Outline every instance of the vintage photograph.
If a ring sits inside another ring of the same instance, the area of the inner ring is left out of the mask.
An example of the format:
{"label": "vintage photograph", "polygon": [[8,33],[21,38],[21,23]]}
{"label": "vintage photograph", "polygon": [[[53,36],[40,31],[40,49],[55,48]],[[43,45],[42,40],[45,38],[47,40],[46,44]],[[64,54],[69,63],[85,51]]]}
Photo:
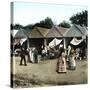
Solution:
{"label": "vintage photograph", "polygon": [[71,5],[55,4],[41,3],[21,2],[15,1],[17,2],[11,2],[11,21],[10,25],[11,29],[10,31],[11,41],[10,46],[11,46],[10,50],[11,56],[11,64],[10,62],[11,70],[11,87],[14,88],[25,88],[51,86],[72,85],[83,84],[87,84],[88,82],[88,7],[83,5]]}

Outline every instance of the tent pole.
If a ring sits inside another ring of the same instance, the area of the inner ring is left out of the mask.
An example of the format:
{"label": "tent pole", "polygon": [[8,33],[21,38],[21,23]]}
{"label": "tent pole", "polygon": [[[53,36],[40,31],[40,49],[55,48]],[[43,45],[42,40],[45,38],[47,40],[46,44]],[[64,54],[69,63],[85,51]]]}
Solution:
{"label": "tent pole", "polygon": [[29,49],[29,38],[27,38],[27,49]]}
{"label": "tent pole", "polygon": [[63,40],[65,52],[66,55],[66,38],[64,38]]}
{"label": "tent pole", "polygon": [[44,40],[44,45],[47,49],[47,41],[45,37]]}

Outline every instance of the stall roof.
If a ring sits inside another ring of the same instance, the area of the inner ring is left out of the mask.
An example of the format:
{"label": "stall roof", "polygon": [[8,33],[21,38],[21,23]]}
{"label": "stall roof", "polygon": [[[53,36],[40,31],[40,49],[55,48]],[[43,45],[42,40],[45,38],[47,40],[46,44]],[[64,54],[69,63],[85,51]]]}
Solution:
{"label": "stall roof", "polygon": [[80,25],[75,25],[81,32],[83,35],[87,36],[88,32],[87,34],[87,28],[84,26],[81,27]]}
{"label": "stall roof", "polygon": [[69,29],[57,26],[54,26],[50,29],[39,27],[35,27],[31,32],[29,35],[30,38],[57,38],[65,36],[64,35],[68,30]]}
{"label": "stall roof", "polygon": [[26,34],[25,34],[23,29],[21,30],[19,30],[16,34],[14,38],[27,38]]}
{"label": "stall roof", "polygon": [[80,37],[88,35],[87,34],[87,29],[84,27],[79,26],[79,25],[74,24],[70,27],[72,28],[65,28],[57,26],[54,26],[50,29],[39,27],[35,27],[34,29],[30,30],[23,30],[25,29],[18,30],[18,31],[15,36],[15,38],[28,38],[26,37],[33,38],[55,38],[70,37]]}
{"label": "stall roof", "polygon": [[86,36],[87,35],[87,31],[85,27],[82,27],[78,25],[74,24],[73,23],[73,27],[72,25],[71,28],[69,30],[65,35],[65,37],[79,37]]}
{"label": "stall roof", "polygon": [[52,38],[59,37],[63,37],[63,35],[62,34],[56,26],[53,26],[50,30],[46,36],[46,38]]}
{"label": "stall roof", "polygon": [[62,35],[62,36],[66,36],[65,35],[69,30],[69,28],[59,27],[60,26],[55,26],[57,29]]}
{"label": "stall roof", "polygon": [[48,33],[50,29],[38,27],[36,27],[40,33],[41,33],[43,37],[47,37],[46,36]]}
{"label": "stall roof", "polygon": [[40,27],[34,27],[36,28],[32,29],[31,33],[29,35],[30,38],[45,38],[47,34],[49,31],[49,29]]}
{"label": "stall roof", "polygon": [[20,30],[19,29],[17,33],[16,33],[14,38],[27,38],[29,34],[31,31],[32,30],[26,29],[27,30],[21,29]]}

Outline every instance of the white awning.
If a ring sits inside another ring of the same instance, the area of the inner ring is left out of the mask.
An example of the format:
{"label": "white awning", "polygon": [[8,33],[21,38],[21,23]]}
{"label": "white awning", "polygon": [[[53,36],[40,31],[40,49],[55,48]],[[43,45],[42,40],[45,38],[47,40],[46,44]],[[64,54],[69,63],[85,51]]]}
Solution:
{"label": "white awning", "polygon": [[61,43],[62,39],[58,39],[54,38],[49,44],[49,47],[53,47],[56,46]]}
{"label": "white awning", "polygon": [[80,44],[83,40],[83,39],[78,40],[77,38],[73,38],[71,42],[70,43],[70,44],[75,45],[75,46]]}
{"label": "white awning", "polygon": [[14,30],[16,29],[12,30],[11,29],[11,33],[13,37],[15,36],[18,31],[19,30]]}
{"label": "white awning", "polygon": [[26,39],[21,39],[20,42],[22,46],[23,43],[24,42],[28,39],[24,38]]}

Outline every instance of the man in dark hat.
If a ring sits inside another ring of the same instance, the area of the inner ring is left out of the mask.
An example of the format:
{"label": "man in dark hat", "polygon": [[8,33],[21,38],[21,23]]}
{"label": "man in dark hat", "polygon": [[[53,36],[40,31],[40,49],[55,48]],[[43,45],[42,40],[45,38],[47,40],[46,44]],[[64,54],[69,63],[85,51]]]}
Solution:
{"label": "man in dark hat", "polygon": [[25,52],[26,52],[24,48],[21,46],[21,52],[20,57],[21,55],[20,65],[22,65],[22,61],[24,60],[24,65],[27,66],[25,56]]}

